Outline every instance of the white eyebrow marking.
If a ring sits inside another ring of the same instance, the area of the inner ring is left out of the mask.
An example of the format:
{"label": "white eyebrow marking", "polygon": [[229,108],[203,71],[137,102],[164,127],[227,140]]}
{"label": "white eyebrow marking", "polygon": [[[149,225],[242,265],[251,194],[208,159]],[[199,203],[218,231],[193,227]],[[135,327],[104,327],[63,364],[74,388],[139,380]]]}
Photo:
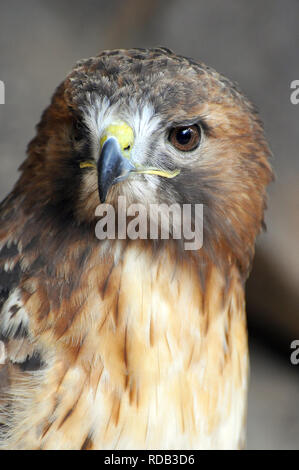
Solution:
{"label": "white eyebrow marking", "polygon": [[153,106],[149,103],[136,102],[133,97],[128,104],[120,103],[111,104],[109,98],[105,97],[90,101],[90,105],[83,110],[84,114],[84,120],[90,132],[90,136],[92,141],[93,154],[96,161],[100,150],[100,140],[103,132],[112,122],[123,121],[133,128],[134,135],[134,145],[132,151],[132,156],[133,160],[142,163],[146,156],[149,142],[151,137],[160,125],[160,119],[156,114]]}

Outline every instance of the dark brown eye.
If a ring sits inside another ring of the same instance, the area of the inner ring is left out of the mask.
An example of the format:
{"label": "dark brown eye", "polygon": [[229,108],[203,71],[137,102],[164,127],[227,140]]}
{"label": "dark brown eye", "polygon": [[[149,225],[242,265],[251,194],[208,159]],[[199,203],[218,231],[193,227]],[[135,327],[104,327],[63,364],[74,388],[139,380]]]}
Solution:
{"label": "dark brown eye", "polygon": [[191,151],[195,149],[199,145],[201,137],[201,131],[199,126],[195,125],[183,127],[176,127],[171,130],[169,136],[169,140],[172,145],[179,150],[184,151]]}

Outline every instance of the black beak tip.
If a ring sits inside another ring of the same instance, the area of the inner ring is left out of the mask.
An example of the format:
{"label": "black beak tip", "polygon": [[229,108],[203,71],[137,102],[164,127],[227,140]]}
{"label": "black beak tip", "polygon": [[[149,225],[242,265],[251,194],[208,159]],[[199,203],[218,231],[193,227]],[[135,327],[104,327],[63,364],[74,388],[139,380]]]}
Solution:
{"label": "black beak tip", "polygon": [[107,190],[104,190],[102,186],[99,183],[98,188],[99,195],[100,201],[100,203],[105,203],[107,195]]}

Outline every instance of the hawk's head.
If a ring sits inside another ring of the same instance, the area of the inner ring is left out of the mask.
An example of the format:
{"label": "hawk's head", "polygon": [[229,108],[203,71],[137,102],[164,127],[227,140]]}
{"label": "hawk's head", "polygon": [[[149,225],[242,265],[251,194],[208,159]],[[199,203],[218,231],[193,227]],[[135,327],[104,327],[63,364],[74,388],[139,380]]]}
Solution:
{"label": "hawk's head", "polygon": [[25,191],[28,211],[37,206],[51,208],[58,217],[85,225],[94,223],[96,206],[105,201],[114,204],[118,195],[124,195],[129,201],[142,203],[191,204],[202,203],[204,207],[204,249],[214,258],[218,256],[228,262],[235,261],[246,273],[252,256],[254,240],[262,224],[265,201],[265,187],[271,178],[271,170],[268,162],[269,150],[265,140],[261,123],[253,107],[235,85],[208,67],[177,55],[166,49],[159,48],[148,50],[142,49],[106,51],[96,57],[80,61],[55,93],[51,104],[43,114],[36,137],[29,145],[28,158],[22,167],[23,173],[18,186]]}

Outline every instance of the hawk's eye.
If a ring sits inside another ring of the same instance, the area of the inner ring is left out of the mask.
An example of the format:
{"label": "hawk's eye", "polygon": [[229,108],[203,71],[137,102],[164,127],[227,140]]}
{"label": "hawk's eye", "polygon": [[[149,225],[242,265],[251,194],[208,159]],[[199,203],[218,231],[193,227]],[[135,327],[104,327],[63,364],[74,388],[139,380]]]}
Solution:
{"label": "hawk's eye", "polygon": [[179,150],[184,151],[191,151],[195,149],[199,145],[201,136],[201,131],[199,126],[195,125],[190,125],[192,126],[178,127],[172,128],[169,135],[169,140],[173,146]]}

